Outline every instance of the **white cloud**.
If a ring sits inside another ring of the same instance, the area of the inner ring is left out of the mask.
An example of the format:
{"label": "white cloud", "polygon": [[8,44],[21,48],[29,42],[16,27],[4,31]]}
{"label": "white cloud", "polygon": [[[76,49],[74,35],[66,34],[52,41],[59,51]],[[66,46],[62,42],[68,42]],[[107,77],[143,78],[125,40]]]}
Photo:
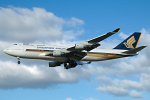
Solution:
{"label": "white cloud", "polygon": [[2,50],[12,45],[12,43],[11,42],[1,41],[0,39],[0,51],[4,51]]}
{"label": "white cloud", "polygon": [[84,23],[84,21],[74,17],[73,17],[69,20],[68,20],[66,24],[69,26],[78,27],[83,25]]}
{"label": "white cloud", "polygon": [[120,83],[120,86],[128,89],[133,89],[142,90],[143,87],[142,84],[135,81],[127,80],[123,80],[117,83],[119,83],[118,86]]}
{"label": "white cloud", "polygon": [[[104,76],[99,76],[101,77],[97,78],[100,82],[101,83],[99,87],[99,88],[96,89],[102,92],[106,92],[112,94],[116,96],[127,96],[135,98],[142,98],[143,96],[136,91],[135,90],[142,91],[144,87],[143,88],[143,84],[140,83],[142,82],[138,82],[129,80],[125,79],[127,80],[122,80],[114,79],[114,80],[108,77]],[[134,91],[129,92],[131,91],[129,90],[134,90]]]}
{"label": "white cloud", "polygon": [[145,96],[142,95],[140,95],[142,94],[135,91],[131,91],[130,96],[134,98],[143,98]]}
{"label": "white cloud", "polygon": [[125,39],[129,36],[127,35],[122,32],[121,31],[119,35],[122,39]]}
{"label": "white cloud", "polygon": [[99,90],[102,92],[107,92],[114,95],[119,96],[128,96],[128,91],[126,89],[118,87],[112,86],[108,86],[104,87],[100,87],[96,89]]}
{"label": "white cloud", "polygon": [[142,94],[137,92],[138,91],[134,91],[134,90],[130,92],[130,91],[122,87],[113,86],[109,86],[101,87],[101,86],[98,88],[96,89],[102,92],[106,92],[113,95],[118,96],[123,96],[137,98],[143,98],[143,95]]}
{"label": "white cloud", "polygon": [[76,100],[71,98],[70,98],[66,98],[66,100]]}
{"label": "white cloud", "polygon": [[150,92],[150,74],[149,73],[147,74],[143,73],[141,76],[141,80],[140,78],[141,82],[142,85],[143,83],[144,90],[146,90]]}
{"label": "white cloud", "polygon": [[84,99],[87,100],[99,100],[94,98],[91,97],[91,98]]}
{"label": "white cloud", "polygon": [[104,76],[101,76],[96,79],[98,80],[101,82],[101,86],[109,86],[122,87],[126,89],[131,89],[142,90],[143,89],[143,85],[139,82],[134,81],[125,79],[126,80],[122,80],[114,79],[114,80],[108,77]]}
{"label": "white cloud", "polygon": [[[81,26],[85,23],[81,20],[73,17],[70,19],[68,19],[66,20],[60,17],[55,16],[52,12],[49,12],[44,9],[35,7],[31,10],[26,8],[15,8],[17,7],[3,8],[1,6],[0,11],[0,29],[1,39],[5,40],[9,40],[28,41],[32,41],[32,42],[36,40],[58,40],[67,39],[66,36],[67,35],[71,35],[70,39],[75,38],[76,34],[81,34],[85,31],[79,26]],[[68,24],[67,28],[68,28],[66,32],[63,27]],[[76,27],[80,27],[80,30],[79,28],[77,29]]]}
{"label": "white cloud", "polygon": [[[84,99],[82,97],[82,100],[98,100],[100,99],[96,99],[91,97],[92,98],[88,98]],[[70,98],[66,98],[66,100],[75,100],[77,99]]]}
{"label": "white cloud", "polygon": [[71,83],[78,82],[81,78],[88,79],[90,78],[90,73],[86,72],[84,68],[73,69],[67,70],[62,67],[52,68],[48,68],[50,67],[39,65],[41,66],[36,65],[28,66],[23,64],[19,65],[15,63],[8,61],[0,61],[0,80],[0,87],[1,89],[18,88],[45,88],[55,84],[66,83]]}

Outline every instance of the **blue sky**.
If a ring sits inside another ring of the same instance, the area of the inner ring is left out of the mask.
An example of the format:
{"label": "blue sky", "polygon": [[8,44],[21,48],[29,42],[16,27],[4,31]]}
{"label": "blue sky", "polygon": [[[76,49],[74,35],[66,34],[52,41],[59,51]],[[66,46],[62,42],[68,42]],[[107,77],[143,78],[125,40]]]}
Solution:
{"label": "blue sky", "polygon": [[136,31],[140,31],[143,32],[139,45],[150,45],[150,12],[150,0],[93,0],[46,0],[23,0],[25,1],[17,0],[0,0],[0,46],[0,83],[0,100],[35,100],[47,99],[60,100],[129,100],[133,100],[137,99],[142,100],[148,100],[150,97],[150,89],[149,80],[150,73],[149,52],[150,48],[148,47],[141,52],[137,57],[125,58],[117,60],[108,61],[93,63],[91,65],[79,66],[76,69],[64,70],[63,66],[56,68],[48,68],[48,61],[30,60],[21,59],[22,63],[20,66],[16,64],[17,59],[4,54],[2,51],[12,43],[17,42],[22,42],[41,43],[63,45],[68,47],[74,45],[74,43],[93,38],[113,30],[117,28],[121,28],[120,32],[101,42],[101,48],[111,48],[115,46],[132,33]]}

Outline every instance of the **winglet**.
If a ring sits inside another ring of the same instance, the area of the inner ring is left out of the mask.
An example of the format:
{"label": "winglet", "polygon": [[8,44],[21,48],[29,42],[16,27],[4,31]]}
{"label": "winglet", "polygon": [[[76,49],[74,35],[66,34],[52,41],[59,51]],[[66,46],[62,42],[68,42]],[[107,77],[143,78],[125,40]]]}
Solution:
{"label": "winglet", "polygon": [[112,32],[116,32],[115,33],[120,31],[121,28],[118,28]]}

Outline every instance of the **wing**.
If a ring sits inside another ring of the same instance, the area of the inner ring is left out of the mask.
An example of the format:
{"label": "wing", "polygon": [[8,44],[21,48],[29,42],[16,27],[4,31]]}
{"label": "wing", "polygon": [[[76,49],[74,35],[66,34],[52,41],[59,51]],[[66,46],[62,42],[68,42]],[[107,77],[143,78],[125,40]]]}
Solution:
{"label": "wing", "polygon": [[97,42],[99,42],[116,33],[121,29],[119,28],[111,32],[109,32],[103,35],[90,40],[84,42],[79,44],[75,44],[75,46],[68,48],[60,50],[56,50],[51,53],[46,54],[46,56],[50,56],[61,57],[65,57],[69,59],[70,60],[79,61],[88,54],[85,54],[87,53],[82,51],[84,50],[89,51],[93,49],[98,47],[99,46],[101,45]]}
{"label": "wing", "polygon": [[103,40],[116,33],[121,29],[119,28],[117,28],[117,29],[111,32],[109,32],[105,34],[95,38],[79,44],[76,44],[75,46],[68,48],[67,49],[67,50],[72,51],[85,50],[89,51],[93,49],[98,47],[99,46],[101,45],[97,42],[99,42]]}
{"label": "wing", "polygon": [[87,41],[89,43],[96,43],[101,41],[105,39],[114,34],[118,32],[121,28],[117,28],[117,29],[111,32],[109,32],[101,36],[95,38]]}

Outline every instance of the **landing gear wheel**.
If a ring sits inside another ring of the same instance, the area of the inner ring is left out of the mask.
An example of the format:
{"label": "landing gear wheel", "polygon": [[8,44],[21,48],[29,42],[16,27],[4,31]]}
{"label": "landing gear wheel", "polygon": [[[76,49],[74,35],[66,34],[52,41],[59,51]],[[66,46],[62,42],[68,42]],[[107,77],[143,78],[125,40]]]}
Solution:
{"label": "landing gear wheel", "polygon": [[71,60],[69,64],[73,67],[76,67],[77,65],[77,63],[76,62],[72,60],[72,62]]}
{"label": "landing gear wheel", "polygon": [[64,68],[68,70],[70,68],[66,67]]}
{"label": "landing gear wheel", "polygon": [[20,64],[20,61],[18,61],[18,64]]}
{"label": "landing gear wheel", "polygon": [[67,64],[68,63],[64,63],[64,69],[68,69]]}
{"label": "landing gear wheel", "polygon": [[67,63],[64,63],[64,67],[68,66],[67,65]]}
{"label": "landing gear wheel", "polygon": [[71,61],[64,63],[64,69],[68,69],[73,68],[77,66],[77,63],[75,61],[71,60]]}
{"label": "landing gear wheel", "polygon": [[17,56],[18,62],[18,64],[22,63],[20,62],[20,58],[18,57]]}

